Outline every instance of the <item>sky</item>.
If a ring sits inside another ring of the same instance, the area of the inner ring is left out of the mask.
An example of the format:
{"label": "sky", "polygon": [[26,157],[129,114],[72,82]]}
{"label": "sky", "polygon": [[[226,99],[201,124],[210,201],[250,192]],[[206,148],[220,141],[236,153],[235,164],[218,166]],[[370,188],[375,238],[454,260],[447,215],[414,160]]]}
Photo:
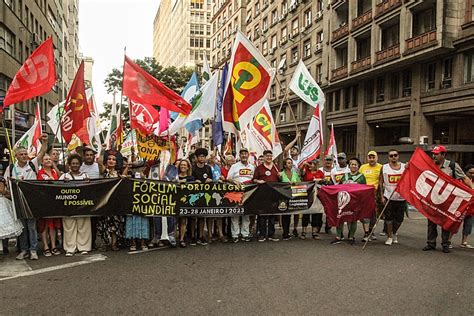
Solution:
{"label": "sky", "polygon": [[92,81],[96,103],[100,111],[104,102],[112,102],[112,95],[107,94],[104,84],[104,80],[113,68],[121,68],[123,64],[124,49],[126,46],[126,55],[133,59],[141,58],[153,55],[153,23],[159,4],[160,0],[79,0],[79,32],[80,52],[85,56],[92,57],[94,61],[92,73]]}

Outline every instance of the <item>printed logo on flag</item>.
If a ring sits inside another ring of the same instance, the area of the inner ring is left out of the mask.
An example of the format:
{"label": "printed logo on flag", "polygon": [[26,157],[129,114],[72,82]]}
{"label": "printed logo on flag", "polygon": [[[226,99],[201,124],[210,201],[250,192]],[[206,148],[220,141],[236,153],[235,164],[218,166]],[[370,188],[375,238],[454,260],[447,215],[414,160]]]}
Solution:
{"label": "printed logo on flag", "polygon": [[298,86],[300,90],[312,100],[312,101],[317,102],[319,98],[318,91],[317,87],[312,84],[308,79],[306,79],[303,73],[301,73],[298,80]]}
{"label": "printed logo on flag", "polygon": [[339,217],[342,213],[344,208],[349,204],[351,199],[350,194],[346,191],[341,191],[337,193],[338,205],[338,215]]}
{"label": "printed logo on flag", "polygon": [[271,131],[272,131],[272,123],[270,118],[264,106],[261,111],[257,115],[253,125],[256,130],[267,140],[269,144],[273,143]]}

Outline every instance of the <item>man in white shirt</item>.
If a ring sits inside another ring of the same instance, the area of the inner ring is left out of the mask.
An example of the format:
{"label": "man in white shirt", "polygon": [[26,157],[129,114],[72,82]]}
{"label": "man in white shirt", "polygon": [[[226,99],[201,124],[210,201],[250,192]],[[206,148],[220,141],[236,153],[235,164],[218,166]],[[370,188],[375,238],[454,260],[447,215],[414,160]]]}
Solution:
{"label": "man in white shirt", "polygon": [[[231,181],[236,184],[245,184],[252,183],[255,168],[254,165],[250,164],[248,160],[249,156],[248,149],[242,148],[239,152],[240,161],[232,165],[229,171],[227,176],[227,180]],[[242,239],[247,242],[251,241],[249,228],[250,222],[249,214],[241,216],[242,220],[242,224],[239,230],[239,216],[233,216],[231,219],[231,229],[233,242],[236,243],[239,241],[239,232],[242,236]]]}
{"label": "man in white shirt", "polygon": [[350,170],[348,166],[347,165],[347,157],[345,153],[342,152],[337,155],[337,162],[338,162],[334,167],[331,172],[331,179],[334,184],[340,184],[341,181],[345,173],[350,172]]}
{"label": "man in white shirt", "polygon": [[[39,152],[35,158],[31,160],[29,158],[27,149],[23,147],[19,147],[14,150],[16,161],[14,164],[8,166],[5,174],[5,178],[9,178],[21,180],[37,180],[37,172],[47,149],[48,134],[43,133],[40,139],[42,144]],[[31,260],[38,260],[37,249],[38,243],[36,223],[36,218],[27,218],[25,219],[21,219],[24,228],[18,239],[20,246],[20,254],[15,258],[18,260],[23,260],[29,256]]]}

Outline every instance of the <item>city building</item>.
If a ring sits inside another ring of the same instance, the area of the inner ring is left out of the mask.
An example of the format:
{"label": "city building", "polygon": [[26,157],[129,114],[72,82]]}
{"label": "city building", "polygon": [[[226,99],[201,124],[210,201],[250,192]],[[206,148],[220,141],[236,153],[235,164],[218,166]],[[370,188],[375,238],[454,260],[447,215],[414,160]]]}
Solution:
{"label": "city building", "polygon": [[92,87],[92,79],[93,67],[94,61],[92,57],[82,56],[81,54],[80,59],[82,61],[84,61],[84,77],[85,85],[86,89]]}
{"label": "city building", "polygon": [[209,60],[210,50],[210,42],[211,26],[209,22],[211,18],[211,0],[163,0],[160,4],[153,25],[153,55],[158,62],[165,67],[174,66],[178,68],[185,67],[195,68],[200,71],[205,55]]}
{"label": "city building", "polygon": [[[57,76],[57,85],[47,94],[15,105],[15,114],[13,119],[11,109],[7,108],[4,112],[5,119],[11,136],[12,119],[15,121],[15,139],[18,140],[21,136],[33,123],[36,103],[40,103],[41,115],[43,122],[43,129],[49,133],[53,133],[45,123],[46,115],[54,105],[65,98],[73,79],[78,66],[78,0],[63,0],[59,1],[49,0],[28,1],[16,0],[5,0],[0,2],[0,97],[4,96],[13,78],[25,60],[37,47],[43,41],[52,35],[55,51],[55,60]],[[4,129],[0,129],[0,155],[3,155],[6,144]]]}

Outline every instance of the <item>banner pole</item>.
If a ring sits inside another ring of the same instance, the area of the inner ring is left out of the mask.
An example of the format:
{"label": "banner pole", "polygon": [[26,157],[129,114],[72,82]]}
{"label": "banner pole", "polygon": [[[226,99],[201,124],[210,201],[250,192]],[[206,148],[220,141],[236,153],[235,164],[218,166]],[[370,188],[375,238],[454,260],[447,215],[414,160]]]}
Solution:
{"label": "banner pole", "polygon": [[10,138],[6,124],[5,118],[3,112],[2,114],[2,124],[4,128],[5,133],[5,137],[10,154],[9,157],[12,164],[14,164],[15,160],[13,149],[10,142]]}
{"label": "banner pole", "polygon": [[15,125],[16,121],[15,116],[15,104],[12,104],[11,107],[12,118],[11,123],[12,121],[12,143],[14,146],[15,142],[16,144],[15,139],[16,130]]}
{"label": "banner pole", "polygon": [[365,249],[368,242],[372,236],[378,223],[383,215],[387,207],[387,206],[390,202],[392,197],[395,192],[395,190],[393,190],[390,196],[387,200],[382,211],[378,217],[374,226],[369,234],[369,235],[362,249],[364,250]]}

